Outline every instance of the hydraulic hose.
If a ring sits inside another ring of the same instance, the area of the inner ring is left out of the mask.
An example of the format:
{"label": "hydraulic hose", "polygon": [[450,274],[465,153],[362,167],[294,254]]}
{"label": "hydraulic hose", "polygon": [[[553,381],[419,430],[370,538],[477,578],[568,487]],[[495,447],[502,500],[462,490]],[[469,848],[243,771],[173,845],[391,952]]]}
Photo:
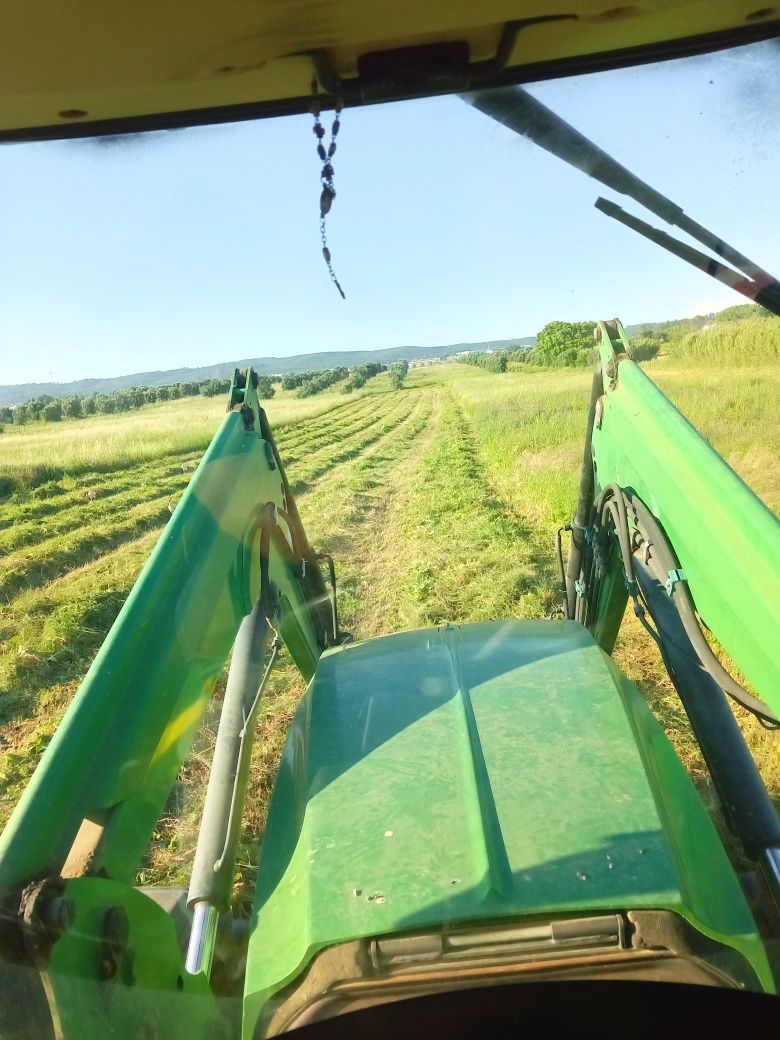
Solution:
{"label": "hydraulic hose", "polygon": [[[726,670],[714,654],[701,629],[686,584],[678,581],[672,586],[670,598],[678,612],[685,632],[702,665],[713,677],[716,682],[732,699],[765,723],[775,726],[780,725],[780,721],[762,701],[743,688]],[[670,571],[678,569],[679,565],[660,526],[651,512],[637,496],[628,495],[628,500],[634,513],[639,531],[649,545],[648,558],[656,577],[664,584]]]}
{"label": "hydraulic hose", "polygon": [[661,654],[697,738],[731,828],[752,860],[762,860],[776,899],[780,893],[778,876],[771,871],[770,853],[780,845],[780,821],[736,721],[721,688],[710,673],[702,667],[679,614],[650,561],[645,562],[643,551],[638,550],[634,562],[638,584],[658,631]]}
{"label": "hydraulic hose", "polygon": [[603,525],[608,515],[611,520],[618,540],[624,571],[624,579],[629,593],[633,595],[635,584],[633,572],[632,553],[625,500],[622,489],[617,484],[608,484],[604,488],[597,501],[596,510]]}
{"label": "hydraulic hose", "polygon": [[577,507],[576,512],[571,524],[571,537],[565,578],[566,590],[566,609],[567,617],[573,620],[577,615],[578,596],[575,584],[581,577],[583,558],[585,547],[585,533],[588,523],[593,500],[594,486],[594,476],[592,452],[592,436],[597,402],[604,392],[601,367],[598,363],[594,369],[586,430]]}

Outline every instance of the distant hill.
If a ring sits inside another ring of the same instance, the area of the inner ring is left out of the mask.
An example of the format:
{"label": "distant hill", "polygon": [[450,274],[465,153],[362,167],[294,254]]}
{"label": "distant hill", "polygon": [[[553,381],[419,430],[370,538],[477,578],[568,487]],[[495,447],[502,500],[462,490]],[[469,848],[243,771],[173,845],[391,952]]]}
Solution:
{"label": "distant hill", "polygon": [[[147,387],[231,376],[235,368],[253,367],[260,375],[275,375],[303,371],[316,371],[343,366],[350,367],[370,361],[378,361],[387,364],[404,359],[410,361],[426,358],[445,357],[465,351],[482,352],[492,349],[530,347],[536,343],[535,335],[508,339],[445,345],[432,347],[402,346],[378,350],[317,352],[283,358],[271,357],[252,358],[221,363],[209,366],[137,373],[111,378],[86,379],[67,383],[30,383],[14,385],[0,385],[0,406],[11,406],[45,394],[55,398],[76,395],[83,396],[134,387]],[[743,304],[729,307],[719,312],[687,318],[640,323],[624,326],[628,338],[650,332],[667,332],[674,327],[677,332],[685,333],[698,331],[708,325],[738,320],[749,316],[768,316],[769,312],[755,304]]]}
{"label": "distant hill", "polygon": [[85,379],[67,383],[30,383],[14,385],[0,385],[0,406],[11,406],[45,394],[55,398],[77,395],[84,396],[132,387],[156,386],[230,376],[235,368],[253,367],[260,375],[272,375],[303,371],[317,371],[341,366],[350,367],[370,361],[377,361],[387,364],[404,359],[410,361],[423,358],[444,357],[463,351],[483,352],[489,349],[529,346],[535,342],[535,336],[523,337],[475,343],[464,343],[432,347],[402,346],[377,350],[349,351],[331,351],[297,355],[284,358],[270,357],[252,358],[221,363],[209,366],[137,373],[117,377]]}

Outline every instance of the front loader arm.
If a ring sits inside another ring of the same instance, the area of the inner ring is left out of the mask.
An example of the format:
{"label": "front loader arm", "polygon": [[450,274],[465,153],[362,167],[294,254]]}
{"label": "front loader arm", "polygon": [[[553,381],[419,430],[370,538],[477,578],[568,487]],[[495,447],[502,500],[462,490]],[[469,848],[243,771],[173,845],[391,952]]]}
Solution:
{"label": "front loader arm", "polygon": [[[748,859],[758,864],[780,909],[780,821],[725,694],[755,714],[764,725],[777,726],[780,713],[780,667],[774,647],[780,622],[780,525],[771,513],[633,361],[621,324],[616,321],[598,325],[599,359],[595,372],[577,512],[570,526],[572,534],[566,574],[561,567],[567,614],[585,623],[606,653],[612,653],[629,596],[635,614],[655,642],[689,719],[717,791],[726,820]],[[754,694],[726,669],[707,639],[709,629],[755,689]]]}
{"label": "front loader arm", "polygon": [[327,645],[330,612],[321,576],[303,535],[284,472],[252,382],[236,374],[228,412],[89,671],[0,840],[0,890],[4,891],[63,870],[69,857],[76,873],[100,871],[115,879],[131,882],[244,616],[250,612],[260,592],[260,545],[265,533],[269,548],[267,567],[269,586],[264,592],[275,615],[274,622],[304,678],[310,679],[321,650]]}
{"label": "front loader arm", "polygon": [[[775,715],[780,713],[780,666],[774,645],[780,628],[780,526],[773,515],[630,357],[630,347],[619,322],[606,322],[598,327],[602,396],[596,401],[592,438],[594,496],[613,483],[640,500],[663,530],[680,564],[676,574],[665,575],[672,591],[675,582],[685,582],[696,611]],[[627,593],[621,572],[614,598],[623,602],[610,604],[606,588],[591,620],[597,632],[604,631],[604,646],[610,650],[616,631],[610,619],[621,616]]]}
{"label": "front loader arm", "polygon": [[[52,740],[0,840],[0,888],[5,922],[0,940],[0,961],[21,945],[38,951],[52,940],[49,918],[58,914],[89,924],[92,903],[107,899],[128,921],[138,943],[168,926],[131,886],[153,831],[244,617],[260,609],[286,645],[293,661],[308,681],[322,650],[333,641],[332,609],[315,557],[307,543],[264,412],[258,402],[254,373],[235,373],[228,412]],[[100,945],[95,934],[89,956],[83,942],[58,940],[55,953],[80,963],[77,971],[90,978],[89,958]],[[183,974],[175,942],[151,941],[172,956],[173,981]],[[96,930],[101,931],[100,915],[93,911]]]}

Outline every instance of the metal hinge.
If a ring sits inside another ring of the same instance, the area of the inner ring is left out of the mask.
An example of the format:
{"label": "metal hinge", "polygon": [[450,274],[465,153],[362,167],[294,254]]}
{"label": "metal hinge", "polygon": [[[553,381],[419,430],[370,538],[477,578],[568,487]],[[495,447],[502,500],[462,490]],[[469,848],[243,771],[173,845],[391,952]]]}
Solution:
{"label": "metal hinge", "polygon": [[672,596],[675,585],[679,582],[687,581],[687,576],[685,571],[682,568],[678,569],[669,570],[667,574],[667,580],[665,584],[665,589],[668,595]]}

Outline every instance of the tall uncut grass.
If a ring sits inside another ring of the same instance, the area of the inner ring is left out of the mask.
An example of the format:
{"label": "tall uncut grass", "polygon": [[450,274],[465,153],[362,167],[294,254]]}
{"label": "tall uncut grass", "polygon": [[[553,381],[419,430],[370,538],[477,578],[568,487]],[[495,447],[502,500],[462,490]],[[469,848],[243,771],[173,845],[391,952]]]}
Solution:
{"label": "tall uncut grass", "polygon": [[755,365],[780,359],[780,317],[757,317],[715,324],[671,341],[668,347],[668,352],[681,359],[706,363],[722,363],[738,367]]}

